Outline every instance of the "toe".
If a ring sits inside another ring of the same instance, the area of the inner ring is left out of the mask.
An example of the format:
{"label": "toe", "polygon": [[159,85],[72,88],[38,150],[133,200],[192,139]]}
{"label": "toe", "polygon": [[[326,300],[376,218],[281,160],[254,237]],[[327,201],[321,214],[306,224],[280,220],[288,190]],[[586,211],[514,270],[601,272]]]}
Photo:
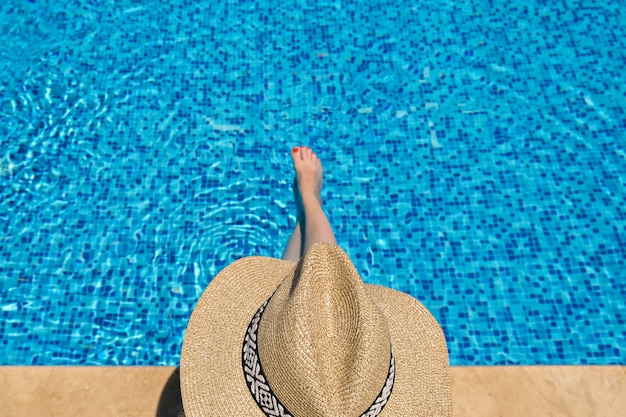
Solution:
{"label": "toe", "polygon": [[294,162],[295,163],[296,163],[302,159],[302,154],[303,152],[302,147],[298,146],[294,146],[296,147],[292,148],[292,152],[291,155]]}

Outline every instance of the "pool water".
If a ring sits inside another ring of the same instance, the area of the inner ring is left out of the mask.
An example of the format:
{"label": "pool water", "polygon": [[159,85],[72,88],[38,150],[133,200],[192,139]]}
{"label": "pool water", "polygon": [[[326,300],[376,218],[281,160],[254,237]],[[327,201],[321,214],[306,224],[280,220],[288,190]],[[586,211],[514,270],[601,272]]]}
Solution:
{"label": "pool water", "polygon": [[309,144],[325,165],[324,205],[339,240],[366,282],[385,285],[416,296],[434,313],[445,331],[452,365],[541,364],[626,364],[626,82],[626,13],[617,1],[480,0],[407,2],[393,1],[221,1],[7,0],[0,5],[0,221],[0,365],[178,365],[185,325],[199,296],[214,275],[231,261],[251,254],[280,257],[295,219],[289,151],[294,144]]}

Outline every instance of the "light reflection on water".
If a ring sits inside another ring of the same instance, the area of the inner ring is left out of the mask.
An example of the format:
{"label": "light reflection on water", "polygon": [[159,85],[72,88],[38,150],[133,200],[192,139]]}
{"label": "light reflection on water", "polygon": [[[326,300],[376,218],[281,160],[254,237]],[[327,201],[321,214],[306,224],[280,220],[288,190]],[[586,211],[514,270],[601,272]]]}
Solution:
{"label": "light reflection on water", "polygon": [[[128,2],[102,3],[78,1],[66,4],[9,1],[0,6],[0,298],[2,307],[0,364],[176,364],[186,323],[193,306],[211,277],[233,260],[250,255],[280,256],[294,221],[288,150],[299,142],[315,147],[326,166],[324,203],[340,241],[367,282],[387,285],[420,298],[440,321],[448,339],[453,364],[617,363],[624,360],[624,299],[623,276],[625,219],[624,154],[618,121],[624,118],[622,67],[624,30],[611,3],[590,12],[535,4],[531,14],[511,2],[499,9],[476,2],[434,2],[410,11],[397,2],[323,4],[308,10],[259,2],[222,3],[149,2],[139,8]],[[612,25],[589,25],[599,14]]]}

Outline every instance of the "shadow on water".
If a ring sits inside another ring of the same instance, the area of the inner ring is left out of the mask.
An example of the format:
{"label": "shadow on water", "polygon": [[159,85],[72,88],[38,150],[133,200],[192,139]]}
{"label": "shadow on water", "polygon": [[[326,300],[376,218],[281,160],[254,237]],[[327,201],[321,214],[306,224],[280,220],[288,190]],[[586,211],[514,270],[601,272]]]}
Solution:
{"label": "shadow on water", "polygon": [[183,409],[180,385],[180,369],[178,366],[172,374],[165,385],[162,392],[157,410],[156,417],[184,417],[185,415]]}

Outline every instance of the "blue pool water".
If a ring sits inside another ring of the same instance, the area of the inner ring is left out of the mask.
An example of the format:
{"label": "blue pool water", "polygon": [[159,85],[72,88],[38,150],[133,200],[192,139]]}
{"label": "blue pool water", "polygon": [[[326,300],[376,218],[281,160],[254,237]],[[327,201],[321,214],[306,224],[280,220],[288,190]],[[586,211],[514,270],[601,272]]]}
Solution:
{"label": "blue pool water", "polygon": [[7,0],[0,8],[0,364],[177,365],[187,319],[205,286],[228,263],[246,255],[280,256],[294,222],[289,151],[294,144],[309,144],[325,164],[325,206],[340,241],[367,282],[389,286],[418,297],[440,321],[447,337],[452,365],[537,364],[626,364],[626,82],[626,11],[615,1],[471,0],[408,2],[394,1],[219,1]]}

